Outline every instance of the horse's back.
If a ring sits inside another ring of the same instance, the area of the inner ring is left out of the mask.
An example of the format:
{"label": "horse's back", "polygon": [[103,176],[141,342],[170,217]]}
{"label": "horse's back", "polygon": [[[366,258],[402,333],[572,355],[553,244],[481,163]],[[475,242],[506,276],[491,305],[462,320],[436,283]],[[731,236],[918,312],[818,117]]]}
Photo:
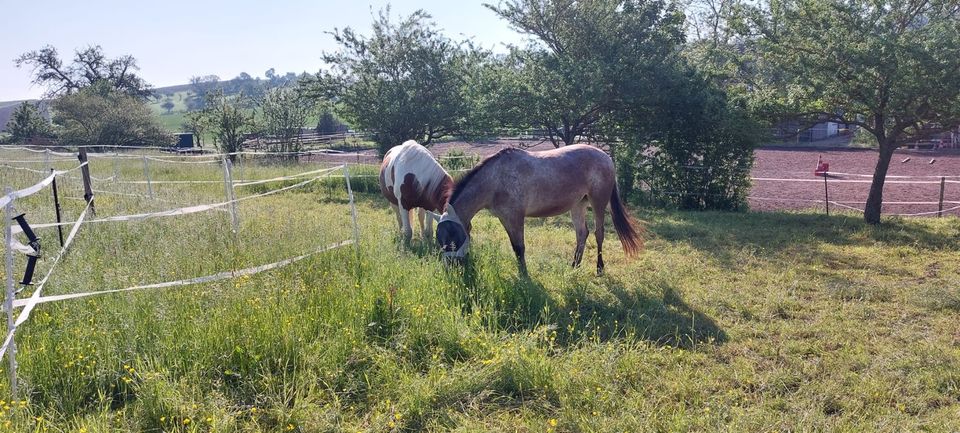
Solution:
{"label": "horse's back", "polygon": [[568,211],[576,204],[586,197],[608,197],[615,183],[615,175],[612,159],[600,149],[586,145],[571,145],[560,148],[537,152],[531,152],[519,149],[504,149],[490,159],[498,177],[499,192],[493,200],[497,202],[512,201],[522,205],[525,215],[538,217],[558,215]]}
{"label": "horse's back", "polygon": [[382,194],[392,203],[400,205],[405,209],[420,207],[431,210],[439,210],[443,208],[444,194],[452,182],[450,177],[426,148],[413,140],[409,140],[392,148],[385,155],[381,166],[380,181]]}

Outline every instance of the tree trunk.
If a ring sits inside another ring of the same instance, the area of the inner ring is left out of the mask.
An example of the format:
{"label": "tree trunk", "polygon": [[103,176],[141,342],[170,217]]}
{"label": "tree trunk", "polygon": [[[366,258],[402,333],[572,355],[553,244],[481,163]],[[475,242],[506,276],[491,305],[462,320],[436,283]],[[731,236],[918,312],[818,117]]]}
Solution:
{"label": "tree trunk", "polygon": [[864,211],[864,218],[867,223],[872,224],[880,224],[883,188],[891,159],[896,147],[893,143],[885,142],[881,142],[880,146],[878,159]]}

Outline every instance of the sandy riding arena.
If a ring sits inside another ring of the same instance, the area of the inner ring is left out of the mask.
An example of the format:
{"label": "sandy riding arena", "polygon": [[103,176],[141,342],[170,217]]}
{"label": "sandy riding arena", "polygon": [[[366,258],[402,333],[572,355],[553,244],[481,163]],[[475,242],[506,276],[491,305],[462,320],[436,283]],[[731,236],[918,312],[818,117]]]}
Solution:
{"label": "sandy riding arena", "polygon": [[[877,159],[877,152],[873,150],[848,149],[778,148],[765,148],[755,151],[756,160],[751,174],[754,179],[749,202],[752,210],[766,211],[817,208],[823,209],[824,193],[824,179],[813,174],[819,156],[828,163],[831,174],[827,181],[831,210],[843,209],[847,206],[861,211],[869,191],[871,178]],[[960,215],[960,182],[960,153],[953,151],[925,151],[899,150],[893,156],[884,190],[882,214],[920,214],[936,216],[940,189],[940,177],[945,176],[943,215]]]}

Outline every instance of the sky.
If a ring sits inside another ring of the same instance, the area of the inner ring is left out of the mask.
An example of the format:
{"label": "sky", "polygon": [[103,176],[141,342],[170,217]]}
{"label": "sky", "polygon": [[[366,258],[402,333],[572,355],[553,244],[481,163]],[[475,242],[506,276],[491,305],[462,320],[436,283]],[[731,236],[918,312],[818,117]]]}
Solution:
{"label": "sky", "polygon": [[0,0],[0,101],[38,98],[46,90],[33,84],[29,68],[16,68],[13,60],[22,53],[53,45],[66,63],[72,57],[75,49],[99,44],[109,58],[130,54],[138,60],[141,76],[155,87],[186,84],[191,76],[214,74],[226,80],[245,72],[255,77],[263,77],[266,70],[274,67],[279,75],[288,72],[317,72],[322,65],[320,54],[337,48],[328,32],[336,28],[350,27],[369,35],[373,15],[389,3],[393,17],[408,15],[418,9],[425,10],[448,37],[457,40],[470,39],[485,48],[503,51],[505,43],[519,44],[525,39],[478,1],[448,0],[376,0],[346,1],[324,0],[225,1],[189,0],[142,1],[60,0]]}

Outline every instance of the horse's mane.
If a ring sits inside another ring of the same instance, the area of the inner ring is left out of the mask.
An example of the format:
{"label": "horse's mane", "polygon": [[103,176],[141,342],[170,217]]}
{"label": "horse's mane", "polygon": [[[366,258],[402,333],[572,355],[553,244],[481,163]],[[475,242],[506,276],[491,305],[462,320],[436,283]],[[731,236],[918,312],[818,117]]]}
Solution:
{"label": "horse's mane", "polygon": [[484,159],[462,177],[455,185],[448,202],[452,202],[456,200],[466,187],[475,177],[479,173],[485,169],[489,164],[507,154],[513,153],[519,150],[514,148],[505,148],[490,156]]}

